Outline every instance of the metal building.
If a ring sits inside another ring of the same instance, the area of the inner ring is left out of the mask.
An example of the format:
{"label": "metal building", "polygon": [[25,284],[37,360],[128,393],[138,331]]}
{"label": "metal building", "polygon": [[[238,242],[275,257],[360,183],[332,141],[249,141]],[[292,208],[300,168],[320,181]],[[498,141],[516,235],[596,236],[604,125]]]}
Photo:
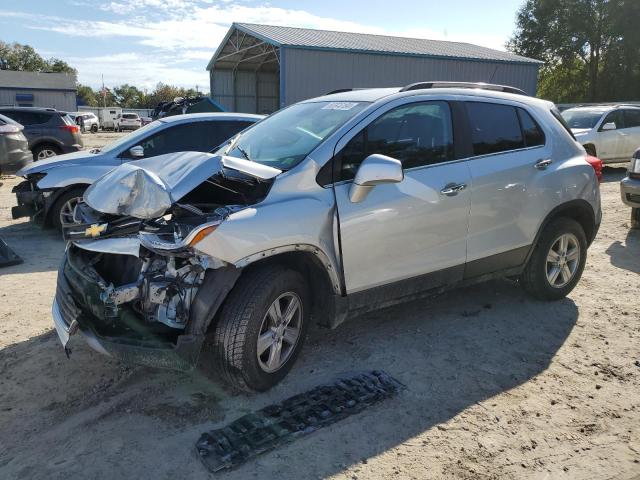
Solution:
{"label": "metal building", "polygon": [[270,113],[282,107],[341,88],[404,86],[414,82],[431,80],[485,82],[515,86],[532,95],[536,92],[538,68],[542,62],[513,54],[466,43],[320,30],[242,23],[233,23],[208,65],[212,97],[230,111],[253,113]]}
{"label": "metal building", "polygon": [[0,105],[55,108],[64,111],[77,111],[76,88],[76,76],[72,74],[62,73],[34,72],[5,70],[0,70]]}

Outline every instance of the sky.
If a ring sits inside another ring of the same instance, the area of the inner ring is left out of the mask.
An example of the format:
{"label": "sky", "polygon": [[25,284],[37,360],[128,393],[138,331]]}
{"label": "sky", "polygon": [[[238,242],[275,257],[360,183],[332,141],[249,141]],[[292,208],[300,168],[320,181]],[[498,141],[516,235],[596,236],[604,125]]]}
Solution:
{"label": "sky", "polygon": [[79,82],[95,88],[101,86],[103,75],[105,85],[109,87],[126,83],[151,90],[158,82],[208,91],[207,64],[232,22],[259,23],[467,42],[502,50],[514,30],[516,11],[525,0],[334,0],[312,1],[275,0],[271,1],[242,0],[0,0],[0,40],[32,45],[42,56],[61,58],[77,69]]}

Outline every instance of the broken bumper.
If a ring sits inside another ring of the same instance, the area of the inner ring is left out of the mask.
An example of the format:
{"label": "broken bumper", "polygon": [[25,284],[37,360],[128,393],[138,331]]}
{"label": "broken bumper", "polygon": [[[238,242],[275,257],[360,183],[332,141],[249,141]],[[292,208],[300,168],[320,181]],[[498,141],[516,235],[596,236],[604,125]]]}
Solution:
{"label": "broken bumper", "polygon": [[640,208],[640,178],[632,178],[628,176],[622,180],[620,184],[622,202],[633,208]]}
{"label": "broken bumper", "polygon": [[[204,335],[180,335],[175,343],[155,339],[111,337],[100,333],[100,324],[105,322],[95,315],[97,304],[87,305],[87,301],[94,297],[101,287],[76,269],[65,256],[58,273],[56,296],[52,308],[52,313],[55,329],[65,350],[70,351],[68,344],[73,334],[80,333],[94,350],[124,362],[162,368],[186,371],[195,367],[204,339]],[[144,329],[140,323],[137,328]]]}
{"label": "broken bumper", "polygon": [[49,199],[52,192],[47,192],[35,189],[32,182],[25,180],[13,188],[12,192],[16,194],[17,206],[12,207],[12,218],[16,219],[24,217],[30,217],[34,219],[43,219],[45,213],[48,208]]}

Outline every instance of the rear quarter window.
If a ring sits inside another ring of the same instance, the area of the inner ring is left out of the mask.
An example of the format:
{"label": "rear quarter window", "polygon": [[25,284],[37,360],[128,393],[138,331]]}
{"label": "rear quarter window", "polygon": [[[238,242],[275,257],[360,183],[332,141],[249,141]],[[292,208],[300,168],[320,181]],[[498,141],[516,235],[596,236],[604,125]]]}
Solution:
{"label": "rear quarter window", "polygon": [[550,111],[552,115],[561,125],[570,135],[575,141],[576,139],[570,127],[567,123],[566,121],[557,108],[554,108],[550,110]]}
{"label": "rear quarter window", "polygon": [[535,120],[531,116],[528,112],[521,108],[517,108],[518,114],[526,148],[527,147],[541,146],[545,144],[545,137],[543,131]]}

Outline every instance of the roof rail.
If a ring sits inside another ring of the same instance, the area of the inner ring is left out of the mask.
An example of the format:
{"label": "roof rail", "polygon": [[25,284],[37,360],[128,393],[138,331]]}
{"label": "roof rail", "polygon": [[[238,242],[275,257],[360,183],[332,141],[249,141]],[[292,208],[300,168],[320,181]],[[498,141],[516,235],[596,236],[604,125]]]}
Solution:
{"label": "roof rail", "polygon": [[429,82],[419,82],[407,85],[400,90],[400,92],[425,89],[438,88],[467,88],[489,90],[522,95],[527,95],[524,91],[515,87],[493,84],[477,82],[464,82],[442,81],[431,81]]}
{"label": "roof rail", "polygon": [[324,95],[329,95],[334,94],[347,92],[355,90],[352,88],[343,88],[341,89],[337,89],[329,92]]}

